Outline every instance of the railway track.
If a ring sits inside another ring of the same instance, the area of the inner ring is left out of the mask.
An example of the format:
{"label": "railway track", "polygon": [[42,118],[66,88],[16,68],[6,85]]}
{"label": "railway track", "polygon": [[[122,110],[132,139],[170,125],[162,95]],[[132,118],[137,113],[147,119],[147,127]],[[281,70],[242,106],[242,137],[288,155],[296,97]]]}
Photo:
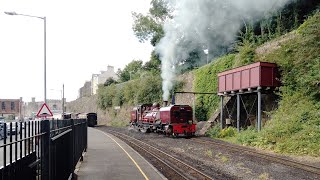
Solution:
{"label": "railway track", "polygon": [[282,164],[288,166],[302,170],[318,175],[320,175],[320,167],[315,166],[308,164],[303,163],[289,159],[282,157],[270,154],[259,152],[252,149],[246,147],[242,147],[237,145],[232,145],[215,141],[202,140],[198,138],[194,138],[190,140],[194,142],[210,145],[214,145],[217,146],[224,147],[230,150],[230,149],[238,152],[245,153],[264,159]]}
{"label": "railway track", "polygon": [[193,167],[178,159],[162,151],[157,148],[139,140],[132,137],[112,130],[108,130],[107,132],[115,136],[123,141],[129,145],[134,149],[141,154],[145,156],[151,161],[156,163],[151,163],[169,179],[180,180],[180,179],[191,180],[205,180],[214,178],[207,175]]}

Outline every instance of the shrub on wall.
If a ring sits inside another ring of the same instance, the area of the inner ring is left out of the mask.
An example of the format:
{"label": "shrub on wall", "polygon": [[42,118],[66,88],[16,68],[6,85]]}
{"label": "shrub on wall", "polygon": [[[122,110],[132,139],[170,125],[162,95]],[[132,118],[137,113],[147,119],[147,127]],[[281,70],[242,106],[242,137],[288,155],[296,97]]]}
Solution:
{"label": "shrub on wall", "polygon": [[[217,93],[217,83],[218,81],[217,74],[231,68],[233,66],[235,58],[235,54],[229,54],[231,55],[224,56],[205,66],[195,71],[194,90],[194,91],[199,92],[212,92]],[[198,94],[196,100],[196,118],[200,121],[204,121],[208,119],[219,105],[219,98],[220,97],[215,94],[209,95],[204,95]]]}

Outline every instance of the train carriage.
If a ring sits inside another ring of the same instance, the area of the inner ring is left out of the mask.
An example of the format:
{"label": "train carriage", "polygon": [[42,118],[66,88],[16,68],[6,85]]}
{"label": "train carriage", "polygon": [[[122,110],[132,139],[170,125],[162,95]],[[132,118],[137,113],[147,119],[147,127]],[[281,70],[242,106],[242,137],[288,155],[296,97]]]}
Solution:
{"label": "train carriage", "polygon": [[97,125],[97,113],[81,113],[77,115],[77,118],[82,119],[87,119],[87,122],[89,127],[93,127]]}

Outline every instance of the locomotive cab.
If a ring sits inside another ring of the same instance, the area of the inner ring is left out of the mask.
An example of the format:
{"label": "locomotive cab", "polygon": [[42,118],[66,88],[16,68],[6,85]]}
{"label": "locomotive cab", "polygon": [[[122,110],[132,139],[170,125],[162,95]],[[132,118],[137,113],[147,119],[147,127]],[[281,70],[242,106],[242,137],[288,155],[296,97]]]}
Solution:
{"label": "locomotive cab", "polygon": [[174,105],[166,107],[160,108],[160,116],[161,122],[164,127],[165,132],[169,135],[177,136],[179,135],[183,135],[192,136],[195,134],[196,126],[193,122],[193,114],[192,109],[190,106],[186,105]]}

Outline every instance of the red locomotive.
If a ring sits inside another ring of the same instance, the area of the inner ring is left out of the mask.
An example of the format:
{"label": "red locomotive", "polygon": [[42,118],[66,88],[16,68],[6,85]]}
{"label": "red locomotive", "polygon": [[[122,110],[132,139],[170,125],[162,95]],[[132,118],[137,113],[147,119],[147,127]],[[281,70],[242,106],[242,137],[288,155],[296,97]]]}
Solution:
{"label": "red locomotive", "polygon": [[175,137],[181,135],[190,136],[194,136],[196,129],[196,124],[193,123],[193,117],[192,108],[187,105],[172,105],[160,108],[160,106],[157,102],[153,104],[143,104],[136,107],[131,111],[131,118],[130,125],[137,127],[140,131],[145,132],[162,132],[169,136]]}

